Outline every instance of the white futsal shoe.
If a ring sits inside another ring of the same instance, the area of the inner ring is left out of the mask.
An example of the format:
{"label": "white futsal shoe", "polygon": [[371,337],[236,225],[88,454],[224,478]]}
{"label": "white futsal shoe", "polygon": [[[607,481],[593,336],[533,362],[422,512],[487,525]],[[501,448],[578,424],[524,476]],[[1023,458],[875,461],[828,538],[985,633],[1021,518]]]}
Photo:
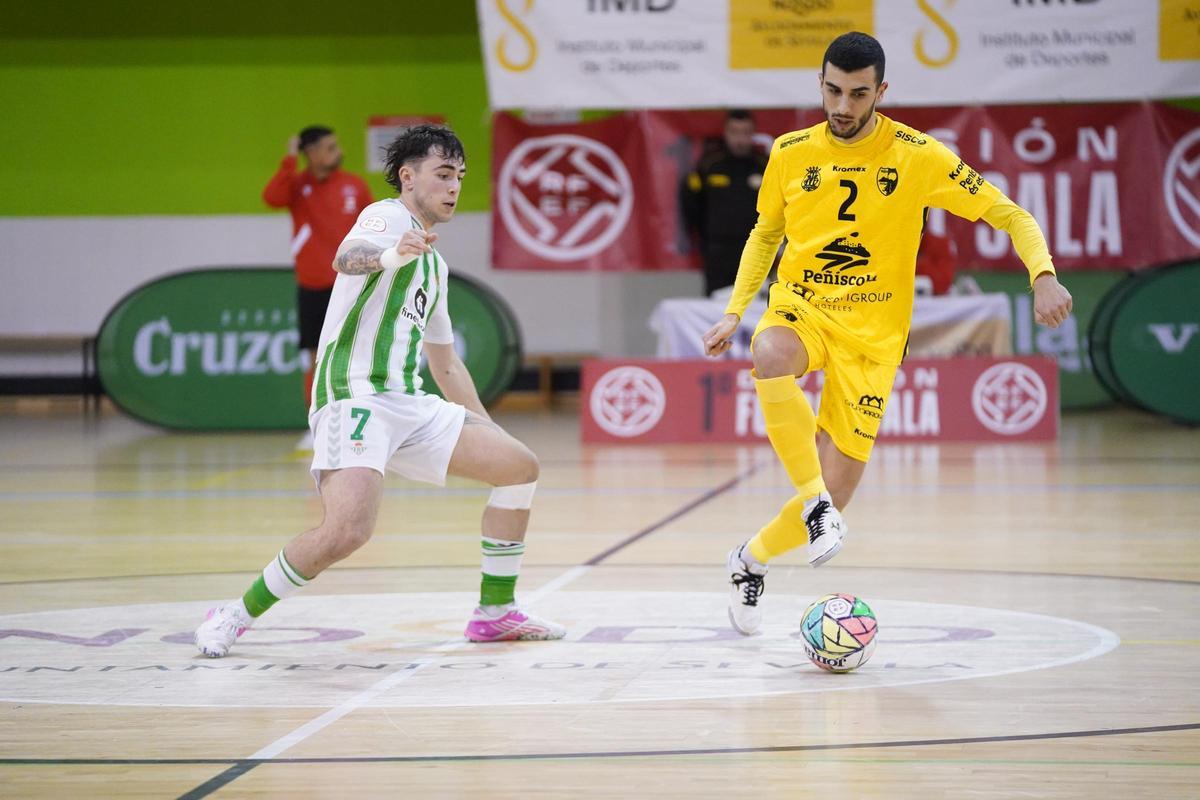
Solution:
{"label": "white futsal shoe", "polygon": [[806,502],[803,512],[803,518],[808,532],[809,542],[807,548],[807,558],[810,565],[814,567],[820,566],[835,556],[842,547],[847,528],[839,511],[832,503],[831,497],[826,491]]}
{"label": "white futsal shoe", "polygon": [[731,550],[727,558],[727,565],[730,575],[729,582],[731,586],[728,613],[731,625],[742,635],[752,635],[760,629],[762,614],[758,604],[760,597],[765,590],[764,578],[769,566],[757,562],[745,550],[748,544],[744,543]]}
{"label": "white futsal shoe", "polygon": [[194,641],[201,653],[211,658],[220,658],[226,656],[235,642],[252,624],[253,620],[244,610],[241,602],[235,600],[209,610],[205,620],[195,631]]}

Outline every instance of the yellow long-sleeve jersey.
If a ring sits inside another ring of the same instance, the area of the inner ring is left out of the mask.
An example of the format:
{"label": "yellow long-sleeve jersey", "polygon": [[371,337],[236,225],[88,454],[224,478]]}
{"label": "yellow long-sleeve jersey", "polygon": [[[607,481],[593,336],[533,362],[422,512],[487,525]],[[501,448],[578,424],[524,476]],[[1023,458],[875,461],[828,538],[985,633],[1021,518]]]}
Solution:
{"label": "yellow long-sleeve jersey", "polygon": [[916,258],[927,207],[939,207],[972,221],[982,217],[995,227],[1008,231],[1032,278],[1055,270],[1037,222],[941,143],[926,134],[878,114],[873,133],[857,143],[844,144],[829,133],[827,122],[781,136],[774,142],[757,200],[758,220],[745,246],[727,312],[741,316],[759,289],[784,235],[788,240],[779,269],[779,280],[811,306],[817,323],[871,359],[888,364],[900,364],[911,323]]}

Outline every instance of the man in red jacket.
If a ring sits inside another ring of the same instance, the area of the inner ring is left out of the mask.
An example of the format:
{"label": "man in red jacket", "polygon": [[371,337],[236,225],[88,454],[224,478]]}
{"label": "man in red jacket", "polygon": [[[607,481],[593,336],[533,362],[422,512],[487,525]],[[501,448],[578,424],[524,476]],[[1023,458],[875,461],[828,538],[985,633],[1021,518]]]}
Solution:
{"label": "man in red jacket", "polygon": [[[343,154],[333,130],[326,126],[308,126],[289,140],[288,152],[263,191],[263,199],[270,207],[290,209],[293,225],[291,248],[298,288],[299,347],[312,353],[316,349],[336,274],[332,266],[337,249],[363,209],[373,202],[368,186],[360,177],[340,169]],[[306,406],[310,398],[314,367],[310,362],[304,384]],[[300,173],[296,170],[299,151],[306,157],[307,168]]]}

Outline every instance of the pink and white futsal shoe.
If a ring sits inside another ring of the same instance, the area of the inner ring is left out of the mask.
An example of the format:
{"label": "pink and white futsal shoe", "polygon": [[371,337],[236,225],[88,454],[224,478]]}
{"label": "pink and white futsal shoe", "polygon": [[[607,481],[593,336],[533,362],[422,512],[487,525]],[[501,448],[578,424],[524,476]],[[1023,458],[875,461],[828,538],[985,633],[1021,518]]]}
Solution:
{"label": "pink and white futsal shoe", "polygon": [[250,626],[253,620],[243,613],[240,602],[235,601],[209,610],[205,620],[195,631],[194,641],[201,653],[211,658],[220,658],[226,656],[235,642]]}
{"label": "pink and white futsal shoe", "polygon": [[498,616],[489,615],[481,606],[476,608],[465,630],[465,637],[472,642],[489,642],[527,640],[554,640],[563,638],[566,633],[565,627],[551,621],[527,614],[515,606],[501,607]]}

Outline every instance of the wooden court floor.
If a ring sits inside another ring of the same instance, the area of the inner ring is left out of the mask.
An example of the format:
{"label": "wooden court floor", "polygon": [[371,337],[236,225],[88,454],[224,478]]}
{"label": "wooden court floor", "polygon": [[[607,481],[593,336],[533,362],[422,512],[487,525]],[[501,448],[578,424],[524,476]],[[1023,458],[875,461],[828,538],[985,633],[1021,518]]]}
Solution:
{"label": "wooden court floor", "polygon": [[[0,797],[507,797],[1198,798],[1200,783],[1200,433],[1137,412],[1117,410],[1068,415],[1055,445],[881,445],[848,514],[847,547],[830,565],[812,571],[794,554],[776,563],[767,579],[764,632],[748,639],[731,633],[725,618],[724,553],[768,519],[788,496],[787,478],[764,446],[585,447],[579,444],[575,411],[508,412],[498,419],[540,453],[542,473],[519,593],[533,608],[570,626],[561,642],[467,645],[460,636],[478,584],[477,519],[487,492],[464,481],[439,490],[390,478],[378,534],[364,549],[267,614],[223,662],[199,658],[189,635],[211,602],[238,595],[291,535],[319,521],[319,506],[293,433],[200,435],[161,432],[109,412],[89,419],[72,403],[0,400]],[[832,591],[857,593],[875,608],[881,629],[874,658],[856,673],[831,676],[806,663],[797,636],[801,611],[813,598]]]}

